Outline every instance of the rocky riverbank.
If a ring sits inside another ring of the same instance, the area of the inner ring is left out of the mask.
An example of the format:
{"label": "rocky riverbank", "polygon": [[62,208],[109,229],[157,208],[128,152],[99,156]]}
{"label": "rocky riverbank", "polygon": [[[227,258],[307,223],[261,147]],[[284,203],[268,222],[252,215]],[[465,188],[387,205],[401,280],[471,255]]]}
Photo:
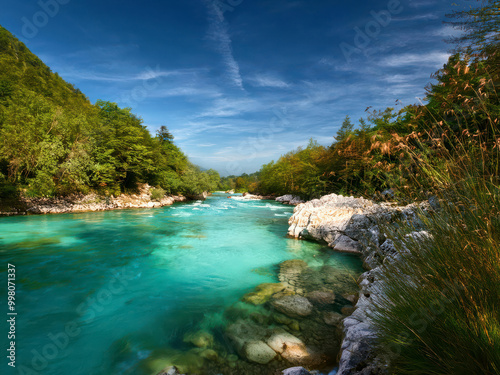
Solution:
{"label": "rocky riverbank", "polygon": [[377,332],[369,316],[371,305],[384,294],[384,287],[380,279],[384,263],[398,261],[398,254],[391,240],[386,237],[383,226],[396,222],[406,222],[416,231],[408,235],[421,236],[426,235],[416,213],[417,209],[429,209],[430,205],[426,203],[418,205],[414,204],[402,207],[386,203],[380,204],[361,198],[345,197],[333,194],[299,205],[295,208],[293,216],[289,220],[289,235],[296,238],[312,240],[325,243],[337,251],[359,254],[364,261],[365,268],[369,270],[358,279],[360,289],[354,311],[350,316],[343,319],[343,329],[344,337],[342,342],[339,369],[337,375],[386,374],[389,355],[380,351],[377,347]]}
{"label": "rocky riverbank", "polygon": [[[139,191],[135,194],[123,194],[117,197],[103,197],[95,194],[83,195],[73,195],[65,197],[45,198],[22,198],[20,203],[17,208],[7,211],[0,211],[0,216],[5,216],[35,214],[53,214],[79,212],[98,211],[133,208],[156,208],[171,205],[176,202],[182,202],[189,199],[183,196],[165,196],[159,199],[152,199],[152,188],[147,184],[140,187]],[[206,193],[198,197],[193,197],[190,199],[206,199]]]}

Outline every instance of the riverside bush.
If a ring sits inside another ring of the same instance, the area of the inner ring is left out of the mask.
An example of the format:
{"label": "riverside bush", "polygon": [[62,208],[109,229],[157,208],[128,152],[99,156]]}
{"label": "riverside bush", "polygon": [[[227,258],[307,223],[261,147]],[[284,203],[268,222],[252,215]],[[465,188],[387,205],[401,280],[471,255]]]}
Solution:
{"label": "riverside bush", "polygon": [[151,191],[151,200],[158,201],[159,201],[165,196],[166,192],[164,189],[160,188],[153,188]]}

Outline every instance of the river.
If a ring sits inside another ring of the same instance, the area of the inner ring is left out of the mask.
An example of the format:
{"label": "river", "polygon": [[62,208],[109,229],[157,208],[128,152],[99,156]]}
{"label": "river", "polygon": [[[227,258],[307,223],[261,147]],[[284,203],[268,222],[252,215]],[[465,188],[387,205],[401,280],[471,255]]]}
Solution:
{"label": "river", "polygon": [[[302,259],[313,269],[327,266],[357,276],[362,272],[360,259],[352,256],[335,253],[320,244],[286,238],[287,222],[294,208],[269,201],[246,201],[237,196],[228,199],[226,194],[215,194],[204,201],[181,203],[159,209],[143,209],[56,215],[0,218],[0,248],[2,283],[7,283],[7,264],[15,266],[15,310],[17,314],[15,327],[16,369],[1,365],[13,374],[74,375],[128,374],[153,375],[172,360],[186,363],[200,373],[243,373],[245,366],[257,373],[270,374],[280,363],[276,360],[271,367],[253,364],[240,357],[224,333],[225,327],[234,321],[243,296],[261,283],[276,283],[280,262],[292,259]],[[199,356],[200,351],[186,337],[201,330],[209,333],[210,346],[218,354]],[[7,293],[2,293],[0,307],[4,315],[7,311]],[[4,322],[3,332],[7,335],[8,325]]]}

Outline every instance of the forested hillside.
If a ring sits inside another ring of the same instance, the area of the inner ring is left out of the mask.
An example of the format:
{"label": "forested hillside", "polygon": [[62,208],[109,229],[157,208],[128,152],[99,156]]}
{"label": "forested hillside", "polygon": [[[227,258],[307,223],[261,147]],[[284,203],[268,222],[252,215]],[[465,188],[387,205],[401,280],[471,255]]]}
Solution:
{"label": "forested hillside", "polygon": [[218,172],[211,170],[203,172],[191,163],[173,141],[173,137],[165,126],[154,136],[147,130],[142,121],[127,108],[120,108],[114,103],[99,101],[93,105],[79,90],[54,73],[22,43],[4,28],[0,27],[0,200],[14,200],[21,192],[28,197],[50,196],[94,192],[105,195],[118,195],[123,192],[136,189],[138,183],[146,183],[163,189],[168,193],[197,194],[205,190],[215,190],[219,181]]}

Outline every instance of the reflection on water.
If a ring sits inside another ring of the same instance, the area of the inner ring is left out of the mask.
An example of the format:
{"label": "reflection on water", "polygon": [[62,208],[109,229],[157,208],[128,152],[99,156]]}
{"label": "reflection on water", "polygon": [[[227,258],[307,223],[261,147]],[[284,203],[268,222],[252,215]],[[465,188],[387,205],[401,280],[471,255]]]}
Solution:
{"label": "reflection on water", "polygon": [[[356,291],[355,277],[361,272],[359,260],[351,256],[333,253],[320,245],[286,238],[287,220],[293,208],[268,201],[244,201],[215,195],[204,202],[191,202],[161,209],[117,211],[49,216],[0,218],[0,255],[3,264],[14,263],[17,271],[17,370],[23,367],[39,374],[155,374],[167,366],[176,364],[183,371],[194,374],[273,374],[275,369],[283,369],[299,362],[320,369],[332,367],[339,341],[337,324],[345,307],[353,304],[350,295]],[[0,306],[5,312],[7,303],[3,298]]]}

